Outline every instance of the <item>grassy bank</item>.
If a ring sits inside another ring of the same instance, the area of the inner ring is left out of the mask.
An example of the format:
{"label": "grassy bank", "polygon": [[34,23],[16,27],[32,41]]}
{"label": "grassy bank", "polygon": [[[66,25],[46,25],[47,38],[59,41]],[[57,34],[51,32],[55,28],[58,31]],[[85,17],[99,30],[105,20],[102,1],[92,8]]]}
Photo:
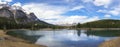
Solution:
{"label": "grassy bank", "polygon": [[26,41],[22,39],[13,37],[5,34],[6,33],[2,30],[0,30],[0,47],[45,47],[47,46],[38,45],[29,43]]}
{"label": "grassy bank", "polygon": [[115,39],[103,42],[99,47],[120,47],[120,38],[117,38]]}

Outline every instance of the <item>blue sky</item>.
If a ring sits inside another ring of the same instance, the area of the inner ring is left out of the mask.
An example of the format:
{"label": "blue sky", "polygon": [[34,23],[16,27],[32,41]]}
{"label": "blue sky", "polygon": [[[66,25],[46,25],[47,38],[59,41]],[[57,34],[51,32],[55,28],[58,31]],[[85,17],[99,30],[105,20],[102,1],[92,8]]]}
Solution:
{"label": "blue sky", "polygon": [[49,23],[53,24],[57,24],[61,25],[66,24],[83,23],[93,21],[99,20],[102,19],[119,19],[120,17],[120,0],[0,0],[0,3],[4,1],[5,2],[9,2],[9,4],[13,6],[16,5],[14,6],[19,6],[23,8],[23,9],[27,11],[24,11],[29,14],[30,12],[34,12],[37,17],[42,20]]}

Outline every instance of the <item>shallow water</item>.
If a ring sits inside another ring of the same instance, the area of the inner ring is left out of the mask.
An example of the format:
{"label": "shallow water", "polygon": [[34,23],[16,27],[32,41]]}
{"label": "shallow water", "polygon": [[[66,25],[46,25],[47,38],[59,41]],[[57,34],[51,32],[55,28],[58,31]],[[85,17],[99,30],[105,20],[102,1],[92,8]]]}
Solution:
{"label": "shallow water", "polygon": [[23,38],[24,39],[28,40],[36,44],[45,45],[49,47],[98,47],[98,45],[105,41],[108,41],[109,40],[120,36],[120,30],[72,30],[62,29],[64,30],[59,30],[45,31],[41,30],[43,31],[39,30],[37,31],[23,30],[16,30],[8,32],[7,34],[14,36]]}

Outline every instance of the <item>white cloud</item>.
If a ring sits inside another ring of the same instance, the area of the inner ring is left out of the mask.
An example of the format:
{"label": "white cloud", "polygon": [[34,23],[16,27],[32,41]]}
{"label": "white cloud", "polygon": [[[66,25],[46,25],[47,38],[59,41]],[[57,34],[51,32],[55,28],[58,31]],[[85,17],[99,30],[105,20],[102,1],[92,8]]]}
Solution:
{"label": "white cloud", "polygon": [[96,16],[91,17],[85,16],[73,15],[75,16],[70,16],[59,20],[55,22],[56,24],[60,25],[67,24],[71,24],[84,23],[94,21],[99,20],[99,18],[100,17]]}
{"label": "white cloud", "polygon": [[20,6],[21,8],[22,4],[19,2],[15,3],[11,6]]}
{"label": "white cloud", "polygon": [[119,11],[115,10],[113,10],[109,12],[110,14],[114,15],[118,15],[119,13]]}
{"label": "white cloud", "polygon": [[12,2],[12,0],[4,0],[2,1],[8,2]]}
{"label": "white cloud", "polygon": [[82,0],[82,2],[86,3],[91,2],[93,2],[93,0]]}
{"label": "white cloud", "polygon": [[112,16],[107,14],[103,16],[106,18],[110,18]]}
{"label": "white cloud", "polygon": [[99,12],[112,15],[115,16],[119,16],[120,14],[120,8],[119,10],[120,6],[119,4],[118,6],[114,7],[113,7],[109,10],[100,10],[96,11]]}
{"label": "white cloud", "polygon": [[87,18],[87,16],[83,16],[75,15],[73,16],[71,16],[65,17],[57,21],[56,24],[73,24],[78,23],[82,21],[84,21],[82,20]]}
{"label": "white cloud", "polygon": [[100,12],[105,13],[109,11],[105,10],[99,10],[96,12]]}
{"label": "white cloud", "polygon": [[106,8],[109,6],[112,1],[113,0],[94,0],[93,4],[94,2],[94,5],[99,6],[104,6]]}
{"label": "white cloud", "polygon": [[[58,25],[68,24],[79,23],[80,22],[81,23],[88,22],[96,20],[98,20],[98,17],[94,17],[88,18],[88,16],[75,15],[69,16],[61,15],[63,14],[69,11],[70,11],[69,8],[62,6],[53,6],[46,4],[40,4],[32,3],[28,3],[30,4],[26,4],[21,7],[23,8],[29,13],[30,12],[34,12],[37,17],[42,20],[52,24],[60,24]],[[73,10],[75,10],[79,8],[79,9],[84,8],[80,6],[78,7],[74,7],[77,8]]]}
{"label": "white cloud", "polygon": [[12,8],[11,9],[15,10],[17,9],[24,10],[20,7],[22,7],[22,4],[19,2],[12,4]]}
{"label": "white cloud", "polygon": [[67,17],[65,16],[63,16],[61,15],[67,11],[67,8],[62,6],[63,7],[57,6],[51,6],[47,4],[41,4],[32,3],[24,5],[21,7],[25,9],[27,13],[32,12],[34,12],[36,16],[40,19],[49,23],[56,24],[56,22],[57,22]]}
{"label": "white cloud", "polygon": [[12,2],[12,0],[0,0],[0,4],[7,4],[7,2],[10,3],[8,2]]}
{"label": "white cloud", "polygon": [[94,16],[86,19],[82,19],[84,20],[80,23],[84,23],[94,21],[99,20],[101,19],[97,16]]}
{"label": "white cloud", "polygon": [[12,2],[12,0],[0,0],[2,2]]}
{"label": "white cloud", "polygon": [[38,18],[45,19],[59,19],[61,17],[63,16],[59,16],[65,12],[67,11],[65,9],[67,8],[56,6],[51,6],[46,4],[42,4],[30,3],[32,4],[27,4],[23,6],[24,9],[29,12],[34,12],[37,16]]}
{"label": "white cloud", "polygon": [[120,6],[120,5],[117,6],[112,9],[114,10],[110,10],[109,13],[115,16],[119,15],[120,13],[120,8],[119,10]]}
{"label": "white cloud", "polygon": [[8,4],[5,2],[1,2],[0,0],[0,4]]}
{"label": "white cloud", "polygon": [[81,5],[79,6],[74,7],[69,11],[81,10],[79,9],[85,8],[85,7]]}
{"label": "white cloud", "polygon": [[68,3],[70,2],[73,2],[75,0],[63,0]]}

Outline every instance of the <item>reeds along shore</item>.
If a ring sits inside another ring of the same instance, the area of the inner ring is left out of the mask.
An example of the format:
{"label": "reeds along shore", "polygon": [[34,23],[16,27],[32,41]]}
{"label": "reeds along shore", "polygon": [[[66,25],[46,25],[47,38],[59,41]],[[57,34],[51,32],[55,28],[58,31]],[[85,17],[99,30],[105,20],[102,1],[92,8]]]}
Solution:
{"label": "reeds along shore", "polygon": [[18,38],[13,37],[5,34],[6,33],[2,30],[0,30],[0,47],[45,47],[47,46],[38,45],[30,43],[29,43],[25,40]]}

